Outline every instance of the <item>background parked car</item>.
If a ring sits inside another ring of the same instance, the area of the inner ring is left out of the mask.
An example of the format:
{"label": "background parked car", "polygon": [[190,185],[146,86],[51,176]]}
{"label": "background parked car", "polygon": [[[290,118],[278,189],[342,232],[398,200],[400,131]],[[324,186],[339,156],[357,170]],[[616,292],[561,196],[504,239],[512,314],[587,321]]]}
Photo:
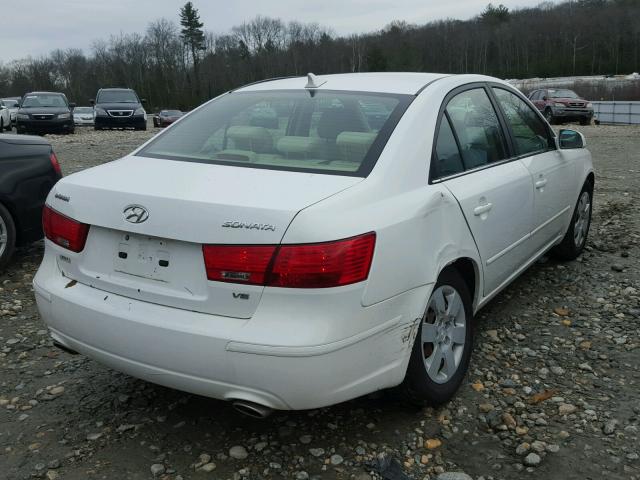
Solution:
{"label": "background parked car", "polygon": [[75,126],[90,126],[94,125],[94,111],[93,107],[76,107],[73,111],[73,118]]}
{"label": "background parked car", "polygon": [[11,130],[11,121],[10,112],[8,108],[1,99],[0,102],[0,133],[5,130]]}
{"label": "background parked car", "polygon": [[536,107],[542,112],[549,123],[553,123],[556,121],[579,121],[581,125],[586,125],[590,124],[594,113],[592,104],[586,100],[578,96],[574,91],[567,89],[541,89],[532,91],[529,95],[529,98]]}
{"label": "background parked car", "polygon": [[7,134],[0,136],[0,202],[0,269],[9,261],[16,245],[23,245],[43,238],[41,218],[43,205],[50,190],[61,177],[61,170],[50,143],[40,137]]}
{"label": "background parked car", "polygon": [[20,97],[9,97],[0,99],[5,105],[9,109],[11,124],[15,125],[18,109],[19,107]]}
{"label": "background parked car", "polygon": [[99,130],[107,128],[134,128],[137,130],[147,130],[147,114],[142,105],[146,100],[140,99],[135,91],[131,89],[121,88],[103,88],[98,91],[95,99],[90,100],[91,104],[94,105],[94,126],[95,130]]}
{"label": "background parked car", "polygon": [[159,113],[153,116],[153,123],[154,127],[165,127],[171,124],[183,116],[185,114],[179,110],[161,110]]}
{"label": "background parked car", "polygon": [[74,133],[75,128],[72,116],[72,111],[75,106],[75,103],[69,103],[65,95],[61,93],[53,92],[32,92],[25,95],[21,101],[17,115],[16,128],[18,133],[47,133],[51,132],[64,133]]}

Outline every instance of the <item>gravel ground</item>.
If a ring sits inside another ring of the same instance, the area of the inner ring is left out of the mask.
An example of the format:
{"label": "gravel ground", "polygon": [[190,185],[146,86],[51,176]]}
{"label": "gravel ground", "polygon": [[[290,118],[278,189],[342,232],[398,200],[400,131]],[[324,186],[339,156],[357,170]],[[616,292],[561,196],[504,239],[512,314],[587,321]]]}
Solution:
{"label": "gravel ground", "polygon": [[[640,127],[579,127],[587,136],[597,173],[593,224],[587,250],[577,261],[563,264],[543,258],[479,314],[476,325],[476,346],[468,377],[454,400],[442,408],[416,410],[405,405],[386,392],[317,411],[278,412],[262,422],[238,415],[228,404],[156,386],[107,369],[87,358],[69,355],[54,348],[36,310],[31,283],[43,251],[41,242],[19,251],[9,268],[0,275],[0,477],[11,479],[41,478],[54,479],[179,479],[340,478],[401,480],[405,478],[449,480],[490,479],[640,479],[640,192]],[[71,137],[50,136],[66,174],[120,157],[151,136],[154,132],[98,132],[83,130]]]}

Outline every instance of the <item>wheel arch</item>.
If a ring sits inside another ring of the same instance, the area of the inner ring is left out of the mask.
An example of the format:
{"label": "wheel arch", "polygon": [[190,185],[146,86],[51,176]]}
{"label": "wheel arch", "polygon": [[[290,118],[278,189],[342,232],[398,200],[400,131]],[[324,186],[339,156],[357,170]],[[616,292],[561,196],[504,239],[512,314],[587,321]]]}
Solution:
{"label": "wheel arch", "polygon": [[479,302],[482,282],[482,274],[480,266],[476,258],[466,257],[460,257],[446,264],[439,274],[439,277],[446,269],[454,269],[463,279],[469,291],[472,301],[474,313]]}

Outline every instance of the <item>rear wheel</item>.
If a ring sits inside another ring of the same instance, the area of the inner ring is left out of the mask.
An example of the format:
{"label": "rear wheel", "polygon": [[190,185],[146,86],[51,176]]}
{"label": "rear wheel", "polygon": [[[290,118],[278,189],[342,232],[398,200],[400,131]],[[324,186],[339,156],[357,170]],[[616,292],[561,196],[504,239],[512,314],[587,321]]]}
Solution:
{"label": "rear wheel", "polygon": [[579,256],[582,252],[586,243],[591,221],[593,187],[588,181],[581,191],[574,212],[571,223],[561,243],[556,246],[551,252],[553,256],[561,260],[573,260]]}
{"label": "rear wheel", "polygon": [[580,121],[580,125],[590,125],[591,123],[591,118],[587,117],[588,118],[581,118]]}
{"label": "rear wheel", "polygon": [[429,404],[436,405],[446,402],[451,399],[459,387],[468,368],[473,344],[473,322],[471,297],[466,284],[457,270],[451,268],[442,272],[431,294],[414,343],[405,379],[401,387],[406,397],[413,403],[421,405]]}
{"label": "rear wheel", "polygon": [[11,216],[7,209],[0,203],[0,269],[2,269],[8,262],[12,255],[15,248],[16,233],[15,229],[15,225]]}

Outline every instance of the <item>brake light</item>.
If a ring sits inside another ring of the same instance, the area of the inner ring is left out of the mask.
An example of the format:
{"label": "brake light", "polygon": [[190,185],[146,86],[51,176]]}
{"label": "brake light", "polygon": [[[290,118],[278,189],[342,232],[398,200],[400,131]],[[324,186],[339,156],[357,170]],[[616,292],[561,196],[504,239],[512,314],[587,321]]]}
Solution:
{"label": "brake light", "polygon": [[45,205],[43,209],[43,214],[42,216],[44,233],[47,238],[58,245],[75,252],[80,252],[84,249],[89,229],[89,225],[74,220],[60,213]]}
{"label": "brake light", "polygon": [[51,150],[50,157],[50,161],[52,166],[54,170],[58,175],[62,176],[61,168],[56,156],[54,152],[52,151]]}
{"label": "brake light", "polygon": [[253,245],[238,246],[216,245],[203,245],[203,252],[208,280],[291,288],[324,288],[341,286],[364,281],[368,276],[372,261],[375,244],[375,232],[351,238],[323,243],[275,246]]}
{"label": "brake light", "polygon": [[258,246],[204,245],[203,250],[207,275],[208,280],[237,283],[255,284],[260,285],[264,284],[266,272],[275,250],[276,246]]}

